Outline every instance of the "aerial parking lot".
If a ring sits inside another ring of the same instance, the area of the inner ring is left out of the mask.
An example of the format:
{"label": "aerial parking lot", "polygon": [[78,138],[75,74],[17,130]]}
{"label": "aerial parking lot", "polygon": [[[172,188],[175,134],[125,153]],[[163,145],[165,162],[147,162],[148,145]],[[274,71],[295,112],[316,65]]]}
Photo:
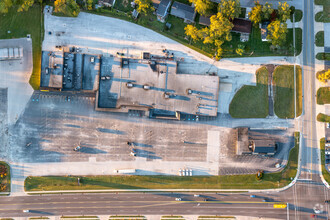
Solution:
{"label": "aerial parking lot", "polygon": [[[92,63],[91,56],[95,56],[95,64],[80,67],[74,66],[70,57],[61,64],[66,68],[64,75],[75,68],[90,69],[84,72],[84,77],[92,79],[93,83],[84,83],[75,85],[90,90],[87,94],[70,84],[69,78],[65,79],[65,86],[61,92],[53,92],[35,91],[27,101],[24,111],[13,125],[9,127],[9,145],[5,154],[13,161],[36,165],[41,169],[25,168],[28,175],[103,174],[114,174],[115,169],[137,169],[136,174],[145,175],[155,174],[178,175],[180,169],[191,169],[193,175],[245,174],[254,173],[260,169],[271,172],[278,171],[281,167],[275,167],[275,164],[285,165],[292,142],[293,131],[290,127],[290,121],[273,120],[235,119],[228,117],[229,104],[236,91],[243,85],[255,85],[255,71],[263,64],[271,61],[261,58],[258,62],[247,59],[234,59],[217,62],[150,30],[128,22],[112,18],[83,13],[76,18],[56,17],[45,13],[45,36],[42,48],[44,57],[50,57],[49,52],[54,51],[56,59],[66,59],[59,47],[79,47],[79,54],[93,54],[84,56],[87,61]],[[188,121],[180,121],[144,118],[136,112],[123,113],[95,112],[95,92],[98,82],[98,71],[101,61],[99,55],[107,58],[118,53],[128,54],[132,58],[140,56],[142,51],[157,55],[164,49],[169,50],[180,61],[177,67],[177,73],[181,78],[183,74],[206,74],[211,73],[220,77],[219,96],[217,110],[220,114],[211,121]],[[246,155],[237,155],[238,137],[237,127],[273,128],[277,131],[268,130],[266,134],[280,144],[274,156]],[[76,164],[90,165],[94,169],[79,170]],[[283,62],[282,58],[275,58],[275,62]],[[46,78],[42,83],[46,84],[52,80]]]}

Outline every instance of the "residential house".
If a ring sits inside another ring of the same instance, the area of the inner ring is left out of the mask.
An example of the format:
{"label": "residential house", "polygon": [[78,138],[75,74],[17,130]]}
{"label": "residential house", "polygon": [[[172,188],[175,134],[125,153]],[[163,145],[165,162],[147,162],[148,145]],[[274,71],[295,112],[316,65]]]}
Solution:
{"label": "residential house", "polygon": [[174,2],[171,8],[171,10],[170,14],[177,17],[184,19],[184,22],[189,23],[195,22],[194,21],[196,14],[194,7],[178,2]]}
{"label": "residential house", "polygon": [[99,0],[98,4],[102,6],[109,7],[113,7],[115,3],[116,0]]}
{"label": "residential house", "polygon": [[163,23],[164,23],[167,17],[169,12],[170,6],[172,2],[171,0],[162,0],[160,1],[154,0],[153,3],[155,9],[155,13],[157,17],[157,20]]}
{"label": "residential house", "polygon": [[209,26],[210,24],[210,16],[204,16],[200,15],[199,22],[199,24],[206,26]]}
{"label": "residential house", "polygon": [[233,21],[233,26],[234,24],[232,31],[235,32],[240,33],[240,40],[243,42],[245,42],[249,40],[249,36],[251,32],[252,28],[252,24],[250,20],[235,18]]}

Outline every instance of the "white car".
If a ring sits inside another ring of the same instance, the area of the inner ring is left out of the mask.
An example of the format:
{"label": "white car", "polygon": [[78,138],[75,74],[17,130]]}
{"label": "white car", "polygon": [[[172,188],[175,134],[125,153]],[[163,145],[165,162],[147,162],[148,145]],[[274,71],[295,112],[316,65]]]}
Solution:
{"label": "white car", "polygon": [[194,197],[199,197],[201,195],[198,194],[194,194]]}
{"label": "white car", "polygon": [[29,213],[31,211],[27,210],[23,210],[24,213]]}
{"label": "white car", "polygon": [[175,198],[176,201],[181,201],[183,199],[179,198]]}

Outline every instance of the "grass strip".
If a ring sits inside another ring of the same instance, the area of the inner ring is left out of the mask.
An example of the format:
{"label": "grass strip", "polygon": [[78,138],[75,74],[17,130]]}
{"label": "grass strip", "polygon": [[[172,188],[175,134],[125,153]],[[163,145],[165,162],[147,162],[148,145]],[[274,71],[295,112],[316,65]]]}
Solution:
{"label": "grass strip", "polygon": [[320,60],[330,60],[330,53],[326,53],[322,52],[321,53],[317,53],[316,56],[317,59]]}
{"label": "grass strip", "polygon": [[315,36],[315,42],[316,46],[323,47],[324,45],[324,31],[319,31]]}
{"label": "grass strip", "polygon": [[326,122],[330,123],[330,116],[322,113],[319,113],[317,116],[317,121],[322,122]]}
{"label": "grass strip", "polygon": [[4,165],[7,169],[7,174],[6,176],[2,178],[0,176],[0,184],[4,184],[6,188],[4,189],[6,190],[0,191],[1,193],[6,192],[10,192],[11,182],[11,178],[10,167],[6,162],[0,161],[0,165]]}
{"label": "grass strip", "polygon": [[[295,109],[294,94],[294,65],[284,65],[276,67],[273,75],[274,85],[275,83],[274,90],[274,110],[276,115],[280,118],[294,118],[295,114],[294,113]],[[296,116],[299,116],[302,112],[302,71],[300,66],[296,66]]]}
{"label": "grass strip", "polygon": [[108,176],[80,176],[80,184],[78,187],[76,176],[60,176],[28,177],[25,181],[25,191],[41,191],[64,190],[85,190],[108,189],[190,189],[264,189],[284,187],[284,186],[288,185],[295,176],[297,171],[299,144],[299,133],[295,132],[295,146],[291,149],[287,165],[281,172],[273,173],[265,173],[263,179],[260,181],[256,180],[255,174],[243,175],[211,176],[191,176],[186,177],[180,176]]}
{"label": "grass strip", "polygon": [[262,67],[257,70],[256,75],[257,81],[257,85],[255,86],[246,85],[241,88],[235,95],[229,106],[229,112],[232,117],[237,118],[265,118],[268,114],[269,109],[268,96],[268,71],[266,67]]}
{"label": "grass strip", "polygon": [[320,139],[320,146],[321,160],[322,172],[324,179],[328,182],[326,183],[330,183],[330,175],[328,171],[326,170],[325,165],[325,138],[321,138],[323,139]]}
{"label": "grass strip", "polygon": [[[303,12],[301,10],[297,9],[297,11],[296,9],[294,14],[295,18],[295,22],[300,22],[303,16]],[[290,17],[291,22],[293,22],[293,14],[291,14]]]}
{"label": "grass strip", "polygon": [[323,105],[324,104],[329,104],[330,102],[330,87],[320,87],[317,92],[317,104]]}

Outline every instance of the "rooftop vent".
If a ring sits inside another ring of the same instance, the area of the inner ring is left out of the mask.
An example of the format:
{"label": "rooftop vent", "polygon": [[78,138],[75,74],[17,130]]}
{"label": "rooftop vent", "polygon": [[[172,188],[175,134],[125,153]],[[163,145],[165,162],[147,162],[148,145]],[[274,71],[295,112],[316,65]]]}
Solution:
{"label": "rooftop vent", "polygon": [[148,90],[150,89],[150,86],[148,85],[143,85],[143,89]]}
{"label": "rooftop vent", "polygon": [[126,86],[129,88],[133,88],[135,86],[131,83],[126,83]]}

